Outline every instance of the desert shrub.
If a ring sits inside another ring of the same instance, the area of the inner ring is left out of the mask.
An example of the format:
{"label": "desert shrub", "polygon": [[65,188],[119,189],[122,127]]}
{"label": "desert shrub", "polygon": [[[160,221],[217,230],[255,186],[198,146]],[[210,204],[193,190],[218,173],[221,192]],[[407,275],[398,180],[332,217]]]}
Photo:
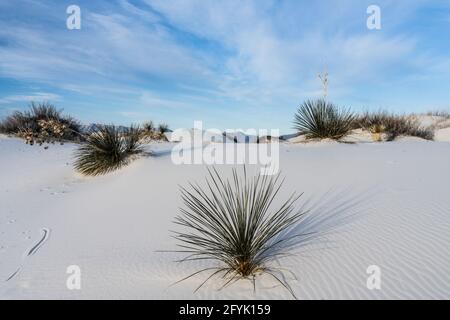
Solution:
{"label": "desert shrub", "polygon": [[186,207],[181,209],[181,214],[177,217],[175,222],[185,228],[182,232],[175,232],[175,236],[182,250],[178,251],[189,255],[181,261],[204,260],[210,260],[219,262],[220,266],[201,270],[179,281],[183,281],[200,273],[208,271],[212,272],[208,278],[199,286],[197,290],[210,279],[221,274],[226,279],[224,286],[237,280],[244,279],[255,281],[255,277],[260,274],[269,274],[293,294],[289,284],[284,280],[284,275],[280,278],[276,267],[268,265],[272,261],[286,254],[282,249],[283,242],[293,239],[279,236],[289,231],[295,226],[302,216],[303,212],[295,210],[295,204],[299,197],[294,194],[276,208],[273,203],[281,188],[282,182],[278,176],[247,176],[245,166],[240,176],[235,168],[232,173],[232,179],[224,180],[215,169],[210,170],[205,189],[191,184],[189,189],[181,188],[182,198]]}
{"label": "desert shrub", "polygon": [[0,121],[0,134],[8,134],[8,131],[5,123],[3,122],[5,121]]}
{"label": "desert shrub", "polygon": [[104,174],[118,169],[128,164],[132,158],[142,152],[141,145],[141,132],[139,127],[132,127],[124,130],[112,125],[108,126],[101,126],[98,130],[91,133],[86,137],[86,142],[82,144],[76,152],[75,169],[85,175],[95,176]]}
{"label": "desert shrub", "polygon": [[422,138],[428,140],[433,140],[434,136],[434,130],[431,128],[425,128],[421,126],[417,118],[401,116],[392,114],[385,111],[377,111],[379,112],[371,113],[367,112],[360,116],[358,120],[358,123],[360,127],[371,132],[372,133],[385,134],[388,141],[392,141],[401,136],[412,136]]}
{"label": "desert shrub", "polygon": [[417,137],[428,140],[434,140],[434,130],[431,128],[427,128],[421,127],[419,121],[415,119],[398,116],[389,121],[386,125],[385,132],[387,135],[387,140],[390,141],[396,140],[395,139],[400,136],[410,136]]}
{"label": "desert shrub", "polygon": [[33,145],[35,143],[41,145],[45,143],[53,143],[56,141],[62,142],[68,126],[56,120],[39,120],[37,121],[39,128],[38,130],[34,130],[30,128],[26,127],[21,128],[17,135],[25,140],[27,144]]}
{"label": "desert shrub", "polygon": [[169,131],[169,126],[167,124],[163,123],[158,125],[158,136],[160,140],[167,140],[165,136],[165,133]]}
{"label": "desert shrub", "polygon": [[299,108],[295,116],[294,123],[294,127],[300,134],[305,135],[307,139],[326,139],[326,138],[338,140],[344,137],[353,129],[354,121],[354,115],[349,110],[341,109],[334,105],[322,99],[314,101],[309,100],[302,104]]}
{"label": "desert shrub", "polygon": [[27,143],[32,144],[37,143],[41,144],[46,142],[65,141],[78,141],[82,140],[81,129],[80,123],[70,116],[62,115],[62,111],[58,110],[52,105],[48,103],[43,103],[37,104],[32,102],[28,111],[16,111],[1,122],[0,129],[2,133],[16,135],[25,139]]}
{"label": "desert shrub", "polygon": [[143,123],[143,124],[141,128],[141,136],[143,140],[148,141],[155,140],[156,138],[156,130],[153,122],[151,121],[150,121]]}
{"label": "desert shrub", "polygon": [[159,124],[158,127],[155,127],[153,121],[149,121],[144,123],[142,127],[141,132],[142,137],[146,140],[166,140],[164,133],[168,131],[168,125],[164,124]]}
{"label": "desert shrub", "polygon": [[163,123],[161,124],[159,124],[158,127],[158,132],[162,134],[166,133],[167,131],[168,133],[169,126],[167,124]]}
{"label": "desert shrub", "polygon": [[373,133],[385,133],[386,125],[391,122],[394,116],[385,111],[372,112],[374,113],[367,112],[363,113],[355,122],[358,124],[358,128],[362,128]]}
{"label": "desert shrub", "polygon": [[133,126],[133,125],[128,128],[122,134],[124,141],[125,141],[126,151],[129,154],[134,154],[142,152],[141,147],[141,142],[142,140],[141,135],[142,129],[138,126]]}
{"label": "desert shrub", "polygon": [[142,129],[144,131],[150,132],[154,132],[155,131],[155,127],[153,121],[148,121],[143,124]]}

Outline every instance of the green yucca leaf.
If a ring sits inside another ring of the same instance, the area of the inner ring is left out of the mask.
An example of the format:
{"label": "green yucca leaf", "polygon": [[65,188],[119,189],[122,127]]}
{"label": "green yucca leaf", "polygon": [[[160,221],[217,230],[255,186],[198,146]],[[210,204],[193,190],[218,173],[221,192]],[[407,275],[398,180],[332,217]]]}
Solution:
{"label": "green yucca leaf", "polygon": [[305,135],[307,139],[326,139],[326,138],[338,140],[347,135],[353,128],[355,116],[348,110],[341,109],[330,103],[322,99],[315,101],[308,100],[299,107],[294,119],[294,127],[300,134]]}
{"label": "green yucca leaf", "polygon": [[249,177],[245,168],[240,175],[236,169],[232,169],[232,179],[224,179],[216,169],[207,170],[209,174],[204,189],[196,184],[190,184],[188,188],[181,187],[181,197],[186,207],[180,209],[180,215],[176,217],[175,223],[183,227],[182,231],[175,232],[175,237],[181,250],[177,251],[188,255],[180,261],[205,260],[215,260],[221,263],[223,267],[213,268],[207,268],[193,274],[183,280],[205,271],[215,271],[197,289],[214,276],[220,273],[227,279],[226,284],[233,282],[239,279],[254,279],[257,274],[266,273],[272,276],[293,294],[292,290],[288,284],[275,274],[276,268],[269,265],[271,261],[286,254],[285,249],[282,244],[290,239],[281,237],[294,227],[305,213],[295,209],[295,204],[300,196],[292,195],[277,208],[273,204],[283,183],[279,176],[258,176]]}
{"label": "green yucca leaf", "polygon": [[75,169],[85,175],[89,175],[93,176],[105,174],[118,169],[128,164],[132,156],[136,155],[142,152],[141,147],[141,140],[140,129],[137,127],[132,127],[121,131],[117,126],[109,125],[111,126],[103,126],[97,131],[95,131],[88,135],[84,144],[77,150],[76,154]]}

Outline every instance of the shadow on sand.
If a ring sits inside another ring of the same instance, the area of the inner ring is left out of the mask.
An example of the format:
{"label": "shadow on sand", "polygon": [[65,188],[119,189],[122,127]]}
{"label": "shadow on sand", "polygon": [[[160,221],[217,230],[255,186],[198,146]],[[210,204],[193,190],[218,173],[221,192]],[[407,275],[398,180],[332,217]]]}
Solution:
{"label": "shadow on sand", "polygon": [[[337,245],[328,239],[329,235],[350,230],[352,224],[361,218],[362,214],[366,212],[376,191],[374,188],[363,190],[355,194],[355,190],[350,188],[339,191],[331,189],[320,197],[307,199],[300,209],[305,213],[299,222],[288,230],[278,235],[276,238],[272,239],[271,244],[275,244],[265,253],[269,261],[271,256],[275,259],[285,256],[290,256],[286,252],[300,253],[302,248],[312,245],[319,245],[319,250],[330,249],[332,244]],[[307,251],[313,250],[309,247]]]}

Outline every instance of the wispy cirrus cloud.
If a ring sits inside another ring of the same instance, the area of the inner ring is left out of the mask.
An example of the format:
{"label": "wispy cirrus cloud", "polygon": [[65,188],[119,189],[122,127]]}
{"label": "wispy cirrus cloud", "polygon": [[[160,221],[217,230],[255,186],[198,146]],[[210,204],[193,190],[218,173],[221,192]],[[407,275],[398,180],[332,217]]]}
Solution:
{"label": "wispy cirrus cloud", "polygon": [[34,92],[30,95],[14,95],[3,97],[0,100],[0,104],[14,103],[21,102],[37,102],[41,101],[52,102],[57,102],[61,100],[61,96],[57,95],[57,94],[41,92]]}
{"label": "wispy cirrus cloud", "polygon": [[[448,67],[448,45],[443,41],[432,40],[444,34],[439,29],[441,22],[434,21],[427,10],[446,9],[444,1],[403,0],[397,1],[381,0],[383,28],[380,32],[366,29],[366,7],[373,2],[366,0],[335,0],[315,2],[303,0],[263,1],[155,0],[77,1],[82,10],[82,30],[70,31],[65,28],[65,3],[59,2],[19,0],[1,4],[0,21],[0,77],[8,86],[0,91],[2,104],[17,103],[11,97],[40,97],[33,92],[48,92],[62,102],[78,113],[88,109],[103,114],[120,115],[110,120],[126,121],[133,115],[143,114],[160,118],[167,115],[174,126],[184,126],[196,116],[210,118],[213,126],[231,126],[224,121],[240,121],[244,124],[288,128],[291,114],[300,100],[321,95],[317,74],[326,67],[330,73],[330,97],[336,101],[356,105],[363,103],[389,105],[393,101],[398,101],[391,107],[400,109],[405,105],[419,104],[424,98],[417,96],[414,89],[405,94],[405,86],[423,88],[420,78],[441,87],[443,78],[450,80],[442,71]],[[436,103],[444,103],[446,96],[432,96]],[[20,10],[22,19],[16,16]],[[245,115],[236,118],[241,111]]]}

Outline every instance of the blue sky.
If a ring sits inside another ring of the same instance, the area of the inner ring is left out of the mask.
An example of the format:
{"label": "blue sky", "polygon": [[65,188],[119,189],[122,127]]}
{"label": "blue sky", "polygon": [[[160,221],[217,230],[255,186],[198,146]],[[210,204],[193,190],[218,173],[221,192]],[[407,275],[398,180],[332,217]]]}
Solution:
{"label": "blue sky", "polygon": [[[192,127],[194,120],[202,120],[206,128],[278,128],[285,132],[290,132],[293,113],[303,100],[321,96],[321,85],[316,75],[327,67],[330,76],[329,97],[333,102],[357,111],[385,109],[397,112],[418,112],[432,110],[450,110],[450,1],[446,0],[253,0],[120,0],[100,1],[0,0],[0,117],[14,110],[26,108],[30,101],[49,101],[86,123],[101,122],[122,124],[137,123],[151,119],[157,122],[168,122],[171,128]],[[73,3],[81,8],[82,30],[67,30],[66,25],[66,8]],[[373,3],[381,7],[382,30],[370,30],[366,28],[367,7]]]}

